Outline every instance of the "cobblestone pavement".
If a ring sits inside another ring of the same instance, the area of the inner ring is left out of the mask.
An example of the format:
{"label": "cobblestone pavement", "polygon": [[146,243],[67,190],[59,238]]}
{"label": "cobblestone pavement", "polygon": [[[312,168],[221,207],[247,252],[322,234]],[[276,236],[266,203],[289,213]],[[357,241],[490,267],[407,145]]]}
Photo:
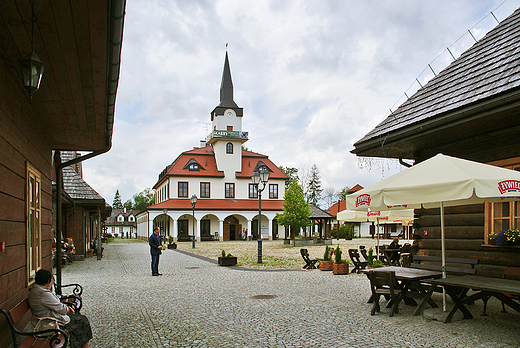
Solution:
{"label": "cobblestone pavement", "polygon": [[[160,260],[159,269],[164,275],[159,277],[151,277],[149,248],[147,243],[135,241],[126,243],[112,243],[105,246],[104,258],[99,261],[94,258],[76,262],[63,269],[63,283],[81,283],[84,289],[84,305],[82,313],[89,317],[94,335],[90,347],[347,347],[518,347],[520,342],[520,315],[512,310],[502,314],[500,303],[495,299],[490,299],[488,307],[489,316],[482,317],[482,300],[469,308],[475,318],[446,324],[412,315],[413,307],[401,304],[399,313],[390,318],[383,304],[381,313],[369,316],[371,305],[366,303],[370,292],[368,279],[363,274],[334,275],[330,272],[313,271],[257,271],[220,267],[214,263],[176,250],[164,250]],[[275,295],[270,299],[251,299],[255,295]],[[440,296],[435,294],[435,301],[440,304]]]}

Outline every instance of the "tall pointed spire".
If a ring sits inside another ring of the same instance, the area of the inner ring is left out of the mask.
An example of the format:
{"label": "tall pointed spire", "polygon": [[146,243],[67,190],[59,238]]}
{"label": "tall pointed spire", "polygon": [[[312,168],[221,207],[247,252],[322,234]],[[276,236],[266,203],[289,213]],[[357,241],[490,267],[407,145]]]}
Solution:
{"label": "tall pointed spire", "polygon": [[226,107],[230,107],[235,108],[239,106],[234,102],[233,97],[233,86],[229,64],[228,54],[226,49],[225,61],[220,90],[220,102],[219,106]]}

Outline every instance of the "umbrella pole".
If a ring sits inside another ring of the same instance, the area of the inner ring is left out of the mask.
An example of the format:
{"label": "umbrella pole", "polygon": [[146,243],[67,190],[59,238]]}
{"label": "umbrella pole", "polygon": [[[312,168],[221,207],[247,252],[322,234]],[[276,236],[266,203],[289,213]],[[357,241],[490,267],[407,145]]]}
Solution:
{"label": "umbrella pole", "polygon": [[379,260],[379,252],[380,254],[379,245],[379,217],[377,217],[377,232],[376,230],[377,238],[377,253],[376,251],[377,260]]}
{"label": "umbrella pole", "polygon": [[[442,278],[446,278],[446,274],[445,253],[445,233],[444,212],[444,207],[443,202],[440,202],[441,234],[441,262]],[[443,289],[443,311],[446,311],[446,292],[444,286]]]}

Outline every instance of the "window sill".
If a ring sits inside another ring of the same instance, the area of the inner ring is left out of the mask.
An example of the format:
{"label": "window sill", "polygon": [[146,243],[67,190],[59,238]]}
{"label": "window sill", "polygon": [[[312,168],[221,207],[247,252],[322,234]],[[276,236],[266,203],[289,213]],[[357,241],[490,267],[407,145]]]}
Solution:
{"label": "window sill", "polygon": [[509,251],[520,252],[520,245],[510,246],[503,246],[487,244],[482,244],[481,247],[486,248],[503,251]]}

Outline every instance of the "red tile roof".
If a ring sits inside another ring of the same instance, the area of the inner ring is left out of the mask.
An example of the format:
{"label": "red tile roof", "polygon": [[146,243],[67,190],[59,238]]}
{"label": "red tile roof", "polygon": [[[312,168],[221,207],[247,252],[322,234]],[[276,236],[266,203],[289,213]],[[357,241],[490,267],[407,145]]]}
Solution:
{"label": "red tile roof", "polygon": [[[230,199],[199,199],[196,204],[195,209],[200,210],[258,210],[258,200],[254,199],[246,199],[242,200]],[[189,197],[185,199],[170,199],[148,207],[148,210],[161,210],[165,209],[174,210],[191,210],[192,208]],[[284,201],[282,200],[262,200],[262,210],[282,210]]]}
{"label": "red tile roof", "polygon": [[[330,215],[337,216],[338,210],[338,202],[334,204],[328,209]],[[340,202],[339,200],[340,207],[339,211],[342,211],[346,209],[346,202],[345,200],[341,200]]]}
{"label": "red tile roof", "polygon": [[[215,156],[210,145],[202,148],[197,148],[181,153],[173,163],[164,176],[161,177],[154,186],[154,190],[167,176],[207,177],[213,177],[224,178],[224,172],[217,170],[217,166]],[[236,178],[250,178],[259,161],[263,162],[271,171],[270,178],[277,179],[286,179],[287,177],[284,172],[279,169],[274,163],[269,160],[268,156],[242,149],[242,172],[236,174]],[[185,168],[186,164],[193,159],[200,165],[201,169],[196,171]]]}
{"label": "red tile roof", "polygon": [[364,187],[360,186],[362,185],[357,184],[346,192],[349,194],[350,194],[354,193],[363,189]]}

